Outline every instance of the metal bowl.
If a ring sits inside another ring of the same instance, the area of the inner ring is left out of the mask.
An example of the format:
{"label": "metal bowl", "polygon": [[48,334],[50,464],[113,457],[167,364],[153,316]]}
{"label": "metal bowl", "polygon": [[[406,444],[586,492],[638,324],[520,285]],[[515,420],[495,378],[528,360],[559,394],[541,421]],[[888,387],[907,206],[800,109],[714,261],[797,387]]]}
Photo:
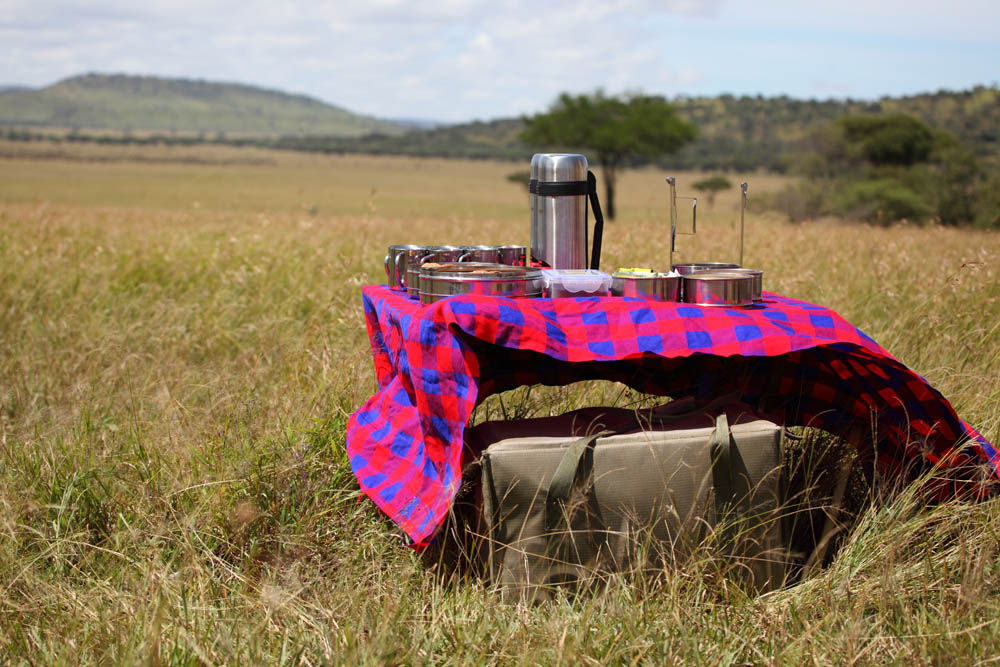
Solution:
{"label": "metal bowl", "polygon": [[541,270],[527,267],[520,267],[490,263],[465,262],[459,263],[440,263],[429,262],[421,265],[419,279],[420,302],[426,305],[454,295],[473,294],[490,296],[523,297],[541,297],[543,281]]}
{"label": "metal bowl", "polygon": [[683,296],[684,302],[702,306],[717,307],[739,307],[752,305],[754,301],[754,276],[749,274],[730,271],[707,271],[697,271],[683,276],[684,292]]}
{"label": "metal bowl", "polygon": [[681,277],[659,273],[621,272],[615,272],[612,276],[611,292],[612,296],[636,297],[661,301],[680,301]]}

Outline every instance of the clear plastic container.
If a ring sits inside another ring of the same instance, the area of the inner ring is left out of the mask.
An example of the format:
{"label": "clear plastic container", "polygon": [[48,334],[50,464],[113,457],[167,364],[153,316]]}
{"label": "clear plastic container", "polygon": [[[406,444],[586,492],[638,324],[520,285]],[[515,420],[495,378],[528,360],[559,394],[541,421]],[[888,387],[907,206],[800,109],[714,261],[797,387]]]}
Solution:
{"label": "clear plastic container", "polygon": [[543,296],[554,298],[589,296],[608,296],[612,280],[612,275],[593,269],[582,270],[560,269],[547,269],[542,271],[543,279]]}

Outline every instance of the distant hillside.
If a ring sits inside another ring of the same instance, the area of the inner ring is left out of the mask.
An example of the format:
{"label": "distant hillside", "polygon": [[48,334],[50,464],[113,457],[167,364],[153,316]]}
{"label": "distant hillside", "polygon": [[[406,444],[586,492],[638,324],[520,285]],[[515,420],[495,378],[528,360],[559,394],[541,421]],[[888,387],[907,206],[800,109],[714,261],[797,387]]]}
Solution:
{"label": "distant hillside", "polygon": [[[70,141],[191,143],[203,140],[307,151],[499,159],[526,162],[538,148],[519,141],[523,120],[515,118],[422,128],[423,121],[390,121],[361,117],[307,97],[239,85],[146,77],[88,75],[69,79],[43,90],[0,92],[0,124],[5,138],[16,140],[42,138],[61,139],[41,130],[43,126],[82,128],[69,137]],[[783,171],[789,168],[790,158],[815,131],[850,113],[902,112],[916,116],[933,128],[952,132],[990,162],[1000,162],[1000,88],[980,86],[966,91],[946,91],[873,101],[843,100],[806,100],[725,95],[708,98],[678,98],[673,101],[682,116],[697,125],[699,137],[677,153],[661,158],[660,165],[670,169],[749,170],[760,168]],[[123,130],[147,130],[156,136],[140,136]],[[85,130],[119,130],[115,133],[89,132]],[[564,150],[581,150],[567,145]]]}
{"label": "distant hillside", "polygon": [[352,137],[372,133],[401,134],[407,129],[397,124],[358,115],[309,97],[237,84],[142,76],[87,74],[66,79],[43,89],[0,91],[0,125],[157,132],[272,135],[307,133]]}
{"label": "distant hillside", "polygon": [[376,133],[359,137],[348,138],[317,135],[283,136],[269,142],[269,146],[282,149],[344,153],[353,153],[484,159],[507,159],[516,160],[531,156],[533,149],[520,141],[518,136],[523,128],[523,122],[519,119],[502,119],[487,122],[477,121],[472,123],[442,126],[420,131],[412,131],[400,136],[392,136]]}

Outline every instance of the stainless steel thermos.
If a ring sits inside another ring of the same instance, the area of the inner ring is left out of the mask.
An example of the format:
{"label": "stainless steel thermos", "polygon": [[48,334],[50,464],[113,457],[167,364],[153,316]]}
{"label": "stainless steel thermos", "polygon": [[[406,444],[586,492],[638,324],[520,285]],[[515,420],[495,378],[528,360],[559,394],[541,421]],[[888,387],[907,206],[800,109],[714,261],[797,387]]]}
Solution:
{"label": "stainless steel thermos", "polygon": [[[586,156],[578,154],[535,154],[531,161],[529,189],[531,220],[530,251],[532,260],[550,268],[563,269],[588,269],[588,250],[587,199],[594,190]],[[593,263],[599,260],[598,232],[595,226],[595,243]],[[599,221],[599,208],[595,208],[595,221]]]}

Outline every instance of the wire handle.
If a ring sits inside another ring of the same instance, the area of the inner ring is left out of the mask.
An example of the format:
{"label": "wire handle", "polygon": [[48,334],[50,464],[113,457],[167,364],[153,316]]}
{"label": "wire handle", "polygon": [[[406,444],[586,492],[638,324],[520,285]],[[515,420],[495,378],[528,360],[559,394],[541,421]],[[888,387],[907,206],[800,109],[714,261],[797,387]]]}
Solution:
{"label": "wire handle", "polygon": [[740,222],[740,250],[739,263],[741,267],[744,266],[744,232],[745,228],[744,219],[745,210],[749,207],[748,190],[748,183],[745,181],[740,183],[741,193]]}

